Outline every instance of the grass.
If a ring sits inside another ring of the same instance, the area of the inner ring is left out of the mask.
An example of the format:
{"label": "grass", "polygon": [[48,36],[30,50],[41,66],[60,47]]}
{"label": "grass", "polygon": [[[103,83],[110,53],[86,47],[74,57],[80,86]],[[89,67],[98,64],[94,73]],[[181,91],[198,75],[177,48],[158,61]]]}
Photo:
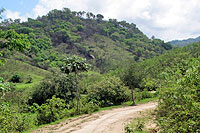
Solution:
{"label": "grass", "polygon": [[[9,81],[9,80],[12,76],[17,74],[21,77],[23,82],[21,83],[14,84],[17,90],[23,90],[28,88],[32,88],[37,85],[38,85],[40,81],[46,77],[51,74],[51,73],[47,71],[34,66],[31,66],[30,64],[16,60],[12,59],[7,59],[5,65],[1,66],[0,69],[0,76],[4,78],[5,80]],[[32,80],[32,83],[26,83],[31,76]]]}

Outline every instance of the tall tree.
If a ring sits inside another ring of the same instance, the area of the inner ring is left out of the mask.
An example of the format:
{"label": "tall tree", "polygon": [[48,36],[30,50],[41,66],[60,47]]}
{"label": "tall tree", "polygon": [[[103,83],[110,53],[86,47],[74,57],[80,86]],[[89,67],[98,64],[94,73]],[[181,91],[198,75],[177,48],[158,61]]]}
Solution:
{"label": "tall tree", "polygon": [[72,57],[67,58],[64,65],[61,69],[63,72],[67,74],[74,73],[76,84],[76,91],[77,107],[77,111],[79,114],[80,110],[79,112],[79,107],[80,95],[78,85],[78,74],[81,72],[88,71],[89,67],[90,66],[86,63],[86,59],[84,59],[81,57],[76,56],[72,56]]}
{"label": "tall tree", "polygon": [[142,80],[145,76],[145,72],[141,64],[140,66],[138,63],[135,63],[129,67],[128,70],[125,71],[124,73],[125,73],[122,78],[122,79],[127,86],[129,86],[130,90],[131,90],[132,100],[133,101],[132,105],[135,105],[134,90],[134,89],[139,88],[140,88],[140,83],[141,85]]}

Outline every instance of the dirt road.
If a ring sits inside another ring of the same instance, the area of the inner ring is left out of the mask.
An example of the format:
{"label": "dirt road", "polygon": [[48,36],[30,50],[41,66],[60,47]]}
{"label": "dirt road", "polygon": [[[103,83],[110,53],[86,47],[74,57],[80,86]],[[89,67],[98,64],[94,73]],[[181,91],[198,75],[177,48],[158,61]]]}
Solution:
{"label": "dirt road", "polygon": [[60,123],[56,125],[52,125],[44,127],[36,131],[33,132],[36,133],[84,133],[123,133],[125,124],[131,120],[132,119],[138,117],[140,111],[144,111],[150,109],[152,109],[156,107],[157,103],[151,102],[149,102],[149,103],[137,105],[138,106],[130,106],[118,108],[113,109],[99,112],[89,115],[84,115],[78,118],[69,119]]}

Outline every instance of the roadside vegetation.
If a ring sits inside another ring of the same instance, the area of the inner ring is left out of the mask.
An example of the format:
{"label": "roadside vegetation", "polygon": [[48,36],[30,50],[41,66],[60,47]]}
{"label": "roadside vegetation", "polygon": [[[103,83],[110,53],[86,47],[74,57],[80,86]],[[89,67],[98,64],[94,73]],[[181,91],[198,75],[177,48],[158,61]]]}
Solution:
{"label": "roadside vegetation", "polygon": [[[200,100],[199,82],[200,68],[200,43],[198,42],[182,48],[174,48],[169,44],[159,39],[146,37],[133,23],[130,24],[124,21],[118,21],[115,19],[103,20],[103,15],[99,14],[95,15],[91,13],[79,12],[70,11],[67,7],[62,10],[52,10],[47,15],[33,19],[29,18],[27,22],[20,22],[20,20],[5,20],[0,23],[0,132],[23,132],[40,126],[71,117],[79,115],[92,113],[100,110],[122,105],[127,102],[135,105],[140,101],[144,102],[158,98],[158,107],[155,113],[155,120],[161,132],[200,132]],[[138,120],[130,129],[133,130],[143,130],[145,120]],[[127,132],[129,132],[129,126],[127,127]],[[3,10],[3,8],[0,12],[0,17]]]}

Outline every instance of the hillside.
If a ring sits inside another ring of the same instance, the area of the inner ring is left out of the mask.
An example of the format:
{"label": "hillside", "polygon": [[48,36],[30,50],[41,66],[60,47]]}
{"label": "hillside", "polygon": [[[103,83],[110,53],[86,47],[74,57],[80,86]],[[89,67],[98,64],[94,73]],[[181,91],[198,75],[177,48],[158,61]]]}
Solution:
{"label": "hillside", "polygon": [[151,40],[138,29],[135,24],[132,23],[130,24],[125,21],[119,21],[115,19],[103,20],[104,16],[100,14],[95,15],[92,13],[70,11],[67,7],[62,10],[54,10],[50,11],[47,15],[33,19],[29,18],[27,22],[20,23],[20,20],[9,21],[5,21],[1,23],[1,29],[6,30],[13,29],[19,33],[27,34],[30,41],[31,45],[30,49],[26,51],[26,56],[31,57],[33,61],[31,65],[34,65],[41,68],[46,69],[50,67],[57,66],[61,66],[63,58],[67,56],[74,55],[78,55],[86,58],[93,67],[93,69],[102,72],[102,73],[107,72],[123,65],[125,66],[130,62],[139,61],[156,56],[163,54],[167,50],[171,49],[171,45],[159,39],[155,39]]}
{"label": "hillside", "polygon": [[[41,81],[47,77],[49,77],[53,74],[52,73],[43,69],[41,69],[37,67],[31,65],[23,61],[23,62],[18,60],[20,59],[18,58],[17,59],[13,57],[8,59],[7,59],[5,64],[4,65],[0,67],[0,77],[3,77],[6,81],[10,81],[11,80],[13,76],[17,75],[21,78],[20,79],[19,83],[14,83],[15,86],[17,90],[22,91],[32,91],[33,87],[39,85],[40,81]],[[21,57],[26,57],[22,55],[21,54],[17,53],[18,57],[21,55]]]}
{"label": "hillside", "polygon": [[[200,79],[200,41],[181,48],[172,48],[170,44],[155,38],[150,39],[139,30],[135,24],[114,19],[104,20],[103,15],[99,14],[95,15],[92,13],[70,11],[67,7],[62,10],[52,10],[47,15],[34,19],[28,18],[27,22],[20,22],[20,20],[6,20],[1,22],[0,41],[0,132],[20,132],[27,131],[42,125],[83,114],[89,114],[110,106],[115,105],[119,106],[128,103],[132,105],[136,105],[137,101],[159,98],[155,119],[160,131],[167,132],[198,132],[200,126],[199,117],[200,97],[199,93]],[[144,124],[137,121],[141,132]],[[129,127],[124,128],[129,132],[135,132]],[[118,121],[121,117],[116,118]],[[0,17],[2,11],[0,9]],[[111,121],[109,116],[108,121]]]}
{"label": "hillside", "polygon": [[195,42],[199,42],[200,40],[200,36],[196,38],[191,38],[183,40],[174,40],[167,43],[169,43],[173,46],[181,47],[191,44]]}

